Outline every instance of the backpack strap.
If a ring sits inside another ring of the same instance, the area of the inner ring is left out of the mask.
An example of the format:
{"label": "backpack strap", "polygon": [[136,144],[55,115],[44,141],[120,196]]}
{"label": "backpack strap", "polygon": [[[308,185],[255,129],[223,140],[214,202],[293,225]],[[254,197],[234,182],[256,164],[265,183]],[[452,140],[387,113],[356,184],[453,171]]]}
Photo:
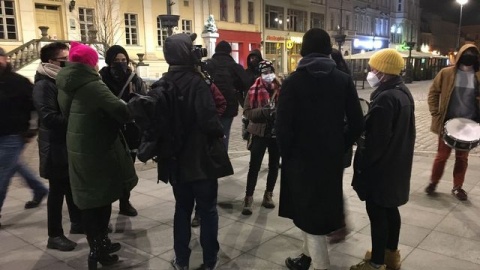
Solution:
{"label": "backpack strap", "polygon": [[116,96],[119,98],[121,98],[122,97],[125,90],[130,83],[133,78],[135,74],[136,73],[132,72],[131,73],[122,89],[121,90],[119,94],[119,95]]}

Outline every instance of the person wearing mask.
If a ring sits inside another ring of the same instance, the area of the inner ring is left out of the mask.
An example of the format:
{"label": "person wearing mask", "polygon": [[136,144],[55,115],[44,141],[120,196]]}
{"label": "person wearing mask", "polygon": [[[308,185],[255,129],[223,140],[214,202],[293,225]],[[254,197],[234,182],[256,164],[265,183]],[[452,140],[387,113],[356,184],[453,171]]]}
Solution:
{"label": "person wearing mask", "polygon": [[73,202],[68,169],[68,157],[66,143],[67,120],[60,110],[57,99],[58,91],[55,80],[58,73],[65,65],[68,58],[68,46],[60,42],[53,42],[41,48],[40,53],[41,62],[38,67],[35,76],[35,83],[33,91],[33,101],[39,117],[39,127],[38,142],[40,162],[40,176],[49,180],[49,185],[50,191],[48,195],[47,207],[48,227],[48,239],[47,248],[56,249],[63,251],[68,251],[72,250],[76,247],[76,243],[65,237],[62,225],[62,211],[64,198],[65,198],[69,214],[71,225],[70,234],[83,233],[83,229],[81,223],[81,213],[77,206]]}
{"label": "person wearing mask", "polygon": [[24,178],[27,184],[33,190],[33,199],[25,204],[26,209],[37,207],[48,193],[48,190],[30,170],[27,166],[20,161],[21,154],[26,144],[36,135],[36,131],[31,129],[30,122],[32,114],[35,110],[32,99],[32,95],[33,85],[28,79],[14,72],[9,62],[7,62],[7,56],[5,50],[0,47],[0,113],[2,116],[0,118],[0,214],[7,193],[11,178],[17,172]]}
{"label": "person wearing mask", "polygon": [[[108,86],[112,93],[126,102],[129,101],[131,92],[145,95],[147,91],[146,86],[142,79],[133,72],[129,67],[130,62],[129,55],[123,47],[118,45],[112,45],[106,52],[106,57],[105,59],[107,66],[103,67],[99,72],[104,83]],[[132,161],[135,162],[136,156],[136,152],[140,143],[140,132],[137,126],[132,122],[125,124],[122,128],[122,132],[129,148]],[[119,199],[119,214],[129,216],[137,216],[139,212],[130,204],[130,191],[126,190],[124,195]]]}
{"label": "person wearing mask", "polygon": [[280,84],[276,78],[275,70],[271,61],[261,61],[258,68],[262,75],[254,81],[245,99],[244,108],[244,115],[250,121],[246,129],[251,135],[248,144],[248,148],[251,154],[250,159],[245,198],[242,213],[244,215],[252,215],[253,196],[263,158],[267,149],[269,154],[268,173],[265,193],[263,197],[262,206],[270,209],[275,207],[273,200],[273,192],[278,176],[280,156],[277,144],[275,130],[274,131],[276,105],[280,91]]}
{"label": "person wearing mask", "polygon": [[[233,174],[233,170],[222,140],[224,134],[209,87],[204,78],[195,67],[199,60],[192,52],[194,46],[190,35],[181,33],[173,35],[167,38],[163,49],[166,62],[170,65],[168,71],[163,78],[176,86],[174,89],[176,96],[180,97],[177,106],[182,113],[180,119],[184,136],[180,138],[182,145],[181,150],[173,156],[174,164],[166,169],[170,177],[166,180],[171,183],[175,199],[174,227],[173,232],[175,257],[171,262],[174,269],[189,269],[191,250],[189,246],[191,238],[191,216],[196,202],[200,219],[200,241],[203,251],[203,269],[215,269],[218,262],[219,245],[218,240],[218,214],[217,210],[218,178]],[[157,91],[154,87],[150,92]],[[172,164],[172,162],[165,161],[164,163]]]}
{"label": "person wearing mask", "polygon": [[349,270],[400,269],[401,263],[400,253],[398,247],[401,223],[400,213],[398,207],[408,202],[416,132],[415,127],[414,102],[412,95],[404,83],[400,74],[405,64],[402,55],[394,49],[382,49],[373,54],[368,62],[370,70],[367,76],[367,80],[371,87],[376,89],[370,96],[370,108],[366,118],[366,124],[364,144],[357,147],[354,160],[354,173],[352,185],[361,201],[365,201],[367,213],[370,221],[372,250],[367,252],[363,261],[353,266]]}
{"label": "person wearing mask", "polygon": [[62,112],[68,120],[67,135],[66,139],[69,165],[69,174],[74,202],[82,212],[83,228],[86,234],[90,249],[88,264],[88,269],[97,269],[97,261],[104,265],[111,265],[118,261],[118,255],[110,255],[121,248],[120,243],[112,243],[108,236],[108,226],[111,215],[112,203],[122,197],[125,190],[130,190],[139,182],[127,147],[120,130],[121,126],[132,120],[129,110],[125,102],[114,95],[102,81],[98,73],[98,53],[90,47],[76,42],[72,42],[67,65],[58,72],[56,79],[58,90],[58,102]]}
{"label": "person wearing mask", "polygon": [[206,61],[206,68],[208,72],[212,77],[216,85],[219,89],[227,102],[226,110],[220,118],[224,131],[225,136],[224,141],[227,151],[228,149],[231,125],[234,117],[238,115],[238,105],[243,103],[243,93],[250,87],[247,74],[241,65],[235,62],[231,55],[232,49],[230,44],[226,41],[222,40],[217,44],[212,58]]}
{"label": "person wearing mask", "polygon": [[[247,57],[247,65],[246,72],[249,78],[248,86],[249,84],[249,86],[253,85],[256,79],[261,76],[261,72],[259,69],[259,63],[264,60],[259,49],[253,49]],[[245,96],[249,93],[247,92],[243,94]],[[245,104],[241,104],[242,106]]]}
{"label": "person wearing mask", "polygon": [[[457,61],[454,66],[443,68],[436,76],[429,90],[428,99],[429,109],[432,116],[431,131],[438,135],[438,147],[436,156],[433,163],[430,182],[424,191],[429,195],[436,194],[436,188],[443,174],[446,163],[452,150],[446,143],[442,140],[445,122],[454,118],[466,118],[480,123],[479,103],[480,95],[479,49],[474,44],[467,44],[462,46],[456,56]],[[465,151],[455,150],[455,160],[453,172],[453,186],[451,192],[458,200],[463,201],[468,199],[467,192],[463,189],[463,185],[468,164],[468,159],[469,151]]]}
{"label": "person wearing mask", "polygon": [[[304,240],[302,254],[294,258],[290,257],[285,260],[287,268],[306,270],[312,265],[314,269],[330,269],[327,241],[327,235],[344,227],[343,179],[344,156],[346,149],[352,146],[363,130],[364,121],[356,89],[350,76],[337,69],[335,63],[330,57],[332,50],[331,39],[327,32],[318,28],[313,28],[304,33],[301,51],[302,58],[295,72],[284,80],[276,111],[276,134],[282,160],[279,211],[279,216],[291,219],[302,232]],[[345,126],[345,116],[347,121]]]}

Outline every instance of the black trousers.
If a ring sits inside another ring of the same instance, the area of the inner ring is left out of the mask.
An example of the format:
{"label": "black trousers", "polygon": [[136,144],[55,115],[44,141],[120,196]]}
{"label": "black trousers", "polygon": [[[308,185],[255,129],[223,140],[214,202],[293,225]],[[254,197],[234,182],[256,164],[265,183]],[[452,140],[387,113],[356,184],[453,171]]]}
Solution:
{"label": "black trousers", "polygon": [[246,196],[253,196],[262,162],[267,148],[269,153],[268,172],[266,190],[267,192],[272,192],[275,186],[278,176],[279,167],[280,155],[276,139],[274,138],[266,138],[253,135],[252,140],[250,143],[250,150],[251,154],[250,158],[249,171],[247,177]]}
{"label": "black trousers", "polygon": [[[128,205],[130,197],[130,195],[131,195],[129,190],[126,190],[121,198],[119,199],[120,207],[122,207],[126,205]],[[135,163],[136,157],[136,152],[132,151],[130,153],[133,163]]]}
{"label": "black trousers", "polygon": [[82,215],[82,220],[85,232],[88,238],[94,238],[106,234],[108,231],[108,226],[111,215],[112,209],[112,205],[108,203],[108,205],[100,207],[82,210],[81,209]]}
{"label": "black trousers", "polygon": [[62,212],[64,197],[66,201],[70,219],[71,223],[81,224],[81,212],[78,208],[73,201],[71,188],[69,178],[65,177],[66,178],[55,178],[49,179],[49,191],[47,205],[48,227],[48,233],[49,237],[56,237],[64,235],[62,224]]}
{"label": "black trousers", "polygon": [[379,205],[371,201],[367,200],[366,205],[367,212],[370,220],[371,226],[372,255],[371,260],[373,263],[382,265],[384,262],[385,250],[389,249],[393,251],[398,249],[398,245],[401,223],[401,219],[398,207],[387,208]]}

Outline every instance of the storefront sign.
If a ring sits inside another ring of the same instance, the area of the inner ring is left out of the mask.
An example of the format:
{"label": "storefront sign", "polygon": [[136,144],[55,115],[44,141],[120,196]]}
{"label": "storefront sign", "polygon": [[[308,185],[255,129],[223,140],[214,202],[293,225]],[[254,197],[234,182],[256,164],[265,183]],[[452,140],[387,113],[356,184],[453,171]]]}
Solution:
{"label": "storefront sign", "polygon": [[368,49],[366,50],[373,49],[377,49],[384,48],[384,41],[382,40],[374,40],[373,38],[371,39],[354,39],[353,43],[353,47],[356,49]]}
{"label": "storefront sign", "polygon": [[266,40],[273,41],[284,41],[285,39],[285,37],[278,36],[274,36],[268,35],[266,38]]}
{"label": "storefront sign", "polygon": [[294,45],[294,41],[290,39],[291,40],[287,40],[286,43],[286,48],[288,49],[292,49]]}

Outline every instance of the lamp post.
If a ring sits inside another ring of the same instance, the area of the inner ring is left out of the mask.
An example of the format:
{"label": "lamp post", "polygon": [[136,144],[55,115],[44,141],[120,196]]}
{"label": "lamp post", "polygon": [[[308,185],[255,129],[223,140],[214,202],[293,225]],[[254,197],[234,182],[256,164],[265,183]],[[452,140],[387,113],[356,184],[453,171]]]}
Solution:
{"label": "lamp post", "polygon": [[410,31],[410,41],[406,42],[407,48],[408,46],[409,54],[408,56],[406,70],[405,83],[412,83],[413,81],[413,67],[412,62],[411,53],[416,43],[413,40],[413,24],[411,24]]}
{"label": "lamp post", "polygon": [[167,14],[165,15],[159,15],[158,17],[160,18],[162,27],[166,27],[168,36],[171,36],[173,32],[172,30],[174,26],[175,27],[178,26],[179,17],[181,16],[177,15],[171,15],[171,6],[175,4],[175,3],[170,0],[166,0],[167,2]]}
{"label": "lamp post", "polygon": [[460,15],[459,19],[458,34],[456,48],[458,51],[460,47],[460,43],[461,27],[462,21],[463,5],[467,4],[468,0],[456,0],[457,3],[460,4]]}
{"label": "lamp post", "polygon": [[343,22],[343,0],[341,0],[340,11],[340,23],[338,28],[338,32],[337,34],[333,36],[335,41],[338,45],[338,49],[340,52],[341,54],[341,48],[345,41],[346,37],[346,36],[343,32],[342,26]]}

